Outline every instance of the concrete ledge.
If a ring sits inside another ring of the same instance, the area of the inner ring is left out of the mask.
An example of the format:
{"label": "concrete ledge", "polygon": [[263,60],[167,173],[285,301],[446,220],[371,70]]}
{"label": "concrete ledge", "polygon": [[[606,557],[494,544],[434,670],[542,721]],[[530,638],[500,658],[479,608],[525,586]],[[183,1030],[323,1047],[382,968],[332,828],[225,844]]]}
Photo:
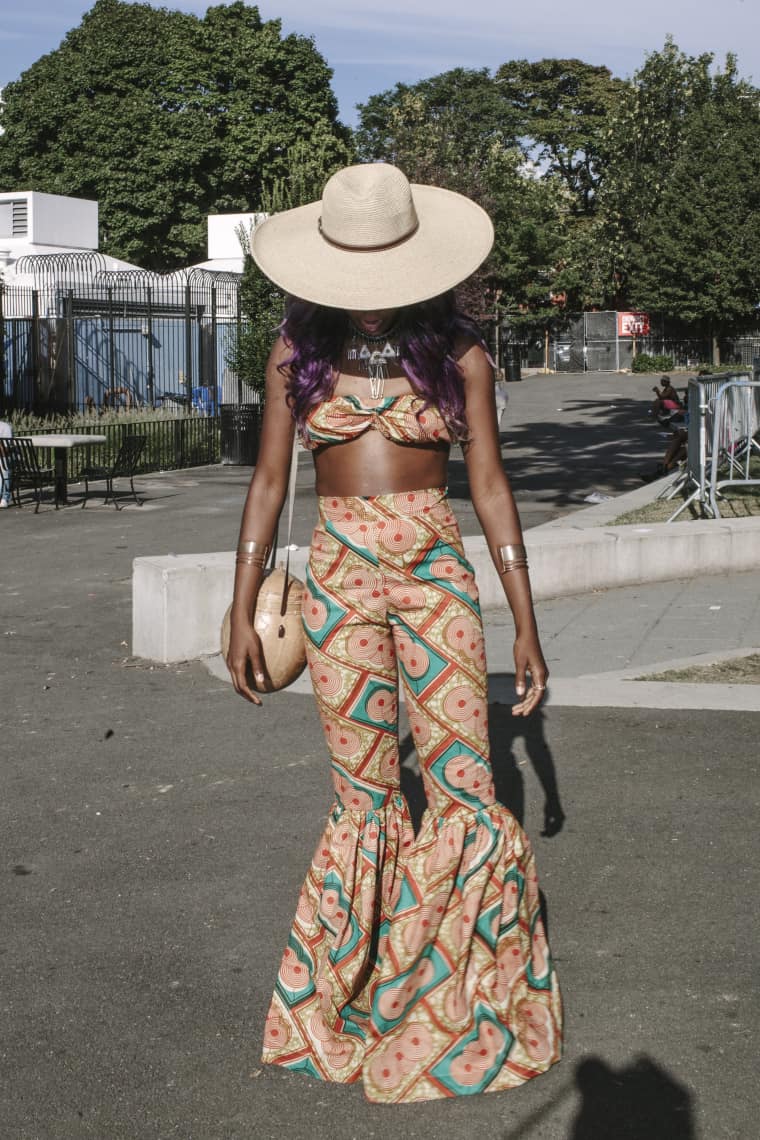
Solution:
{"label": "concrete ledge", "polygon": [[645,526],[617,526],[586,528],[568,526],[562,529],[541,528],[528,532],[526,539],[531,565],[531,576],[536,597],[545,598],[586,592],[591,590],[720,573],[725,570],[736,572],[760,568],[760,518],[649,524]]}
{"label": "concrete ledge", "polygon": [[[760,568],[760,518],[734,520],[711,520],[641,526],[581,527],[570,523],[561,528],[541,527],[525,532],[534,593],[538,600],[593,590],[719,573],[727,568],[734,572]],[[233,552],[211,554],[137,558],[134,562],[133,587],[133,654],[165,663],[218,654],[220,621],[231,598],[234,573]],[[504,606],[502,586],[482,537],[467,537],[464,542],[466,554],[476,571],[483,610]],[[303,578],[308,551],[300,547],[291,553],[292,572]]]}
{"label": "concrete ledge", "polygon": [[[760,568],[760,517],[735,520],[712,520],[630,526],[591,527],[574,525],[566,518],[564,527],[543,526],[526,531],[525,540],[529,558],[534,596],[539,599],[586,593],[592,590],[692,577],[697,574],[714,574],[730,568],[734,572]],[[467,538],[464,547],[476,570],[483,609],[502,607],[504,603],[501,583],[493,568],[484,538]]]}
{"label": "concrete ledge", "polygon": [[[621,495],[615,496],[595,505],[587,506],[575,511],[570,515],[562,515],[535,528],[537,530],[576,528],[595,528],[612,523],[624,513],[645,507],[658,498],[663,497],[678,480],[675,473],[671,473],[659,479],[636,488]],[[673,512],[680,501],[676,498],[673,502]]]}

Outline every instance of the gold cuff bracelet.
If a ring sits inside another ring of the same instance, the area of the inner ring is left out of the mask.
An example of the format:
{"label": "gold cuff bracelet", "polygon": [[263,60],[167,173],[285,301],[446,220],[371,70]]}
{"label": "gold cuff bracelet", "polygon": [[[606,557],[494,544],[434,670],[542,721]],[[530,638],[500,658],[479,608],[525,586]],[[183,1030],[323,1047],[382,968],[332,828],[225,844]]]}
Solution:
{"label": "gold cuff bracelet", "polygon": [[266,558],[271,549],[270,544],[259,540],[245,540],[238,543],[237,554],[260,555]]}
{"label": "gold cuff bracelet", "polygon": [[265,543],[258,540],[246,540],[240,542],[237,549],[236,558],[236,564],[251,565],[262,567],[264,566],[270,553],[271,547],[269,543]]}
{"label": "gold cuff bracelet", "polygon": [[524,545],[520,544],[508,544],[497,547],[498,560],[500,564],[498,568],[501,574],[520,569],[528,569],[528,564],[526,552]]}
{"label": "gold cuff bracelet", "polygon": [[248,565],[257,566],[261,568],[265,567],[266,560],[264,557],[256,556],[237,555],[235,561],[237,565]]}

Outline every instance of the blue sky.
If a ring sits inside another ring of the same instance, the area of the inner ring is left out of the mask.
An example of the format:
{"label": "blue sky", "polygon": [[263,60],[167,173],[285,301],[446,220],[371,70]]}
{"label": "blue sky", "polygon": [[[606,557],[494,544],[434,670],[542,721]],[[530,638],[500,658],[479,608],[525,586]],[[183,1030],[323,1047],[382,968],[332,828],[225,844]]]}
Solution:
{"label": "blue sky", "polygon": [[[577,57],[594,64],[607,64],[616,75],[629,76],[643,60],[645,51],[660,49],[668,32],[689,55],[711,50],[721,61],[728,50],[738,54],[740,73],[760,86],[760,0],[633,0],[625,5],[603,0],[531,0],[517,4],[512,0],[394,0],[381,4],[344,0],[262,0],[258,5],[264,18],[282,18],[284,31],[311,35],[334,71],[334,87],[344,122],[355,123],[354,105],[400,81],[411,82],[456,66],[493,68],[513,58]],[[0,12],[0,85],[15,78],[43,54],[57,47],[68,29],[76,25],[91,4],[80,0],[29,0],[13,4],[6,0]],[[202,14],[209,5],[205,0],[167,0],[165,6]]]}

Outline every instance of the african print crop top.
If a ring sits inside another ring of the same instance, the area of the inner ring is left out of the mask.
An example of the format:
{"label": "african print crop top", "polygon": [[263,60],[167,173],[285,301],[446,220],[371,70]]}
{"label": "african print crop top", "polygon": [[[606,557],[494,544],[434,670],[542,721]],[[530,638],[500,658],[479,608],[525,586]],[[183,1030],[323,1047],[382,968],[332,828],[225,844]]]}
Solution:
{"label": "african print crop top", "polygon": [[313,407],[307,415],[303,437],[304,446],[312,450],[322,445],[349,441],[372,429],[378,430],[385,438],[398,443],[426,443],[451,442],[451,437],[439,410],[433,404],[420,412],[425,402],[412,392],[388,397],[375,407],[369,408],[363,405],[358,397],[351,394],[334,396]]}

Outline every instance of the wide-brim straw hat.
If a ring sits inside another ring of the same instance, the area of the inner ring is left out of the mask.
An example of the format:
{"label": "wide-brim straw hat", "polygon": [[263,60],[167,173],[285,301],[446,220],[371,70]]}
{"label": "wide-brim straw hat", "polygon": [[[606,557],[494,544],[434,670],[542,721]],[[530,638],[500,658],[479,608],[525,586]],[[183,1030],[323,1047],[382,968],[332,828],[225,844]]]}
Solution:
{"label": "wide-brim straw hat", "polygon": [[400,169],[388,164],[375,163],[347,167],[334,174],[325,185],[321,200],[274,215],[254,229],[252,255],[263,272],[287,294],[329,307],[370,311],[411,305],[442,294],[470,276],[489,254],[495,234],[488,213],[467,197],[442,188],[410,183]]}

